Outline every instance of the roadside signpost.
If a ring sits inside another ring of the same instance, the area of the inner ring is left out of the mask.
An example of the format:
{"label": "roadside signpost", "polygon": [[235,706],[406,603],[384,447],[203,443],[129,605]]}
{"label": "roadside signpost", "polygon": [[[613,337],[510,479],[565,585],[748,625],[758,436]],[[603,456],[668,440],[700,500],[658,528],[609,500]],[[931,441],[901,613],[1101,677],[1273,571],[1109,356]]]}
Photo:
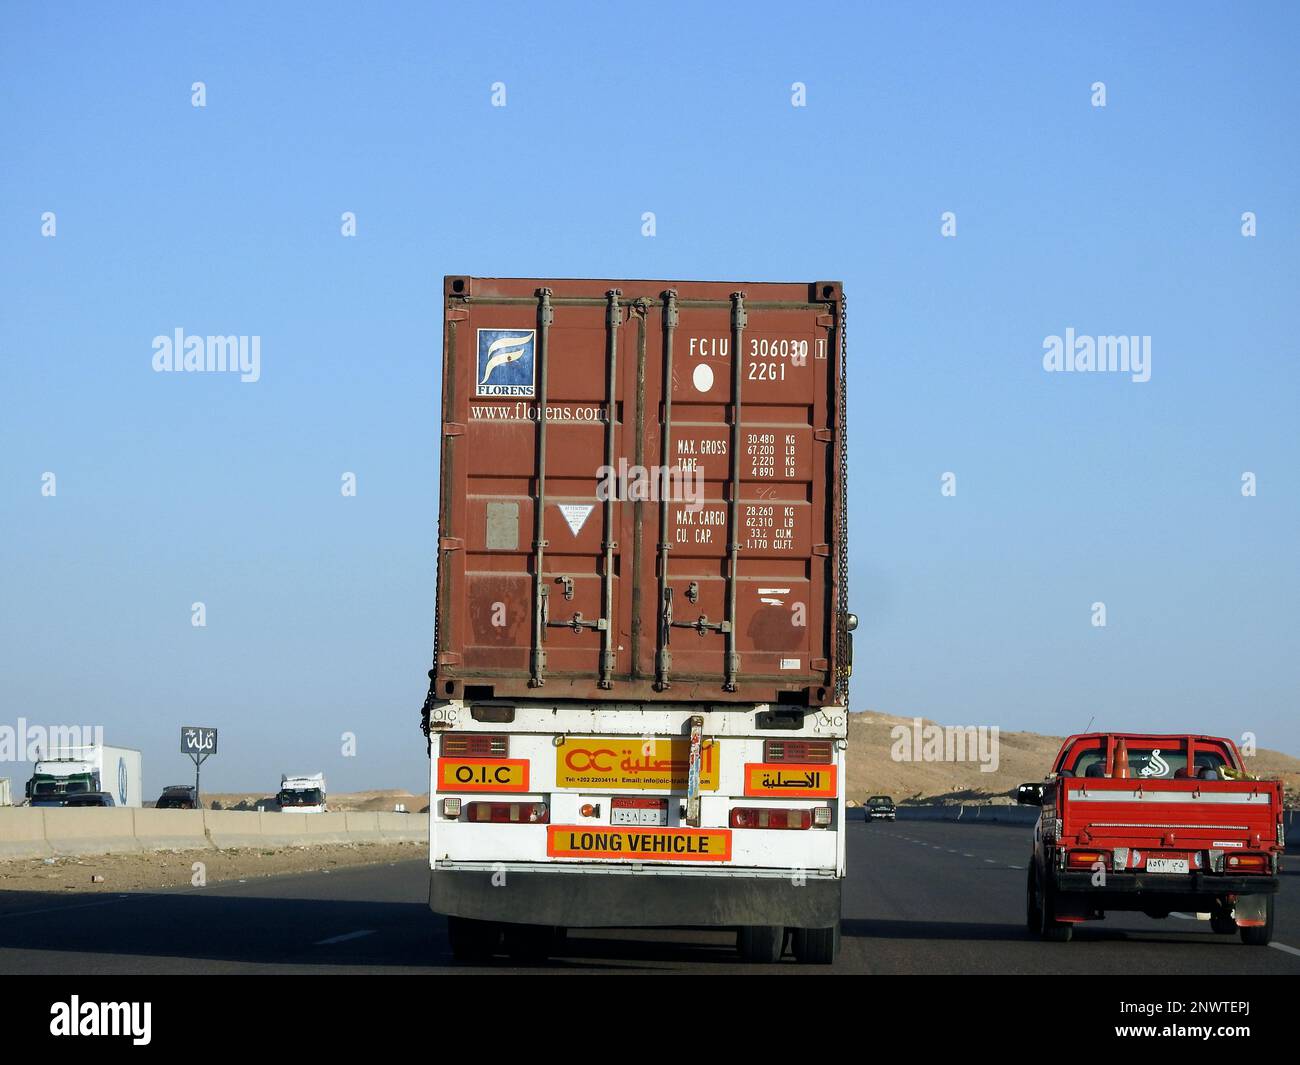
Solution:
{"label": "roadside signpost", "polygon": [[183,726],[181,733],[181,752],[190,756],[195,763],[195,799],[196,809],[199,802],[199,788],[200,768],[203,762],[217,751],[217,728]]}

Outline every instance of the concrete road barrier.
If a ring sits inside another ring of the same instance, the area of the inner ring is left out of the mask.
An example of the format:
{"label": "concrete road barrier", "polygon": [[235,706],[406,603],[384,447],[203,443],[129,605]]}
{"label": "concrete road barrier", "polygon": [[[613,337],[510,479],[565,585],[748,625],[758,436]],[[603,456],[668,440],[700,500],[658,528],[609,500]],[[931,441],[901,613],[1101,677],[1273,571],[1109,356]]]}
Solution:
{"label": "concrete road barrier", "polygon": [[899,806],[896,811],[899,820],[943,821],[952,822],[969,820],[973,823],[1031,825],[1038,819],[1038,807],[1001,805],[995,806],[955,805]]}
{"label": "concrete road barrier", "polygon": [[349,837],[355,841],[365,841],[380,842],[385,838],[381,835],[378,819],[379,815],[374,812],[346,812],[344,816]]}
{"label": "concrete road barrier", "polygon": [[208,838],[201,810],[137,808],[133,810],[135,836],[142,850],[188,849],[211,849],[215,844]]}
{"label": "concrete road barrier", "polygon": [[45,827],[45,838],[53,853],[59,855],[89,855],[141,851],[141,845],[135,835],[134,816],[136,811],[130,808],[43,808]]}
{"label": "concrete road barrier", "polygon": [[420,842],[428,839],[428,815],[379,812],[313,814],[216,810],[158,810],[150,808],[7,808],[0,808],[0,860],[163,850],[190,850],[324,845],[341,843]]}
{"label": "concrete road barrier", "polygon": [[53,853],[45,837],[44,809],[40,808],[0,808],[0,859],[46,857]]}

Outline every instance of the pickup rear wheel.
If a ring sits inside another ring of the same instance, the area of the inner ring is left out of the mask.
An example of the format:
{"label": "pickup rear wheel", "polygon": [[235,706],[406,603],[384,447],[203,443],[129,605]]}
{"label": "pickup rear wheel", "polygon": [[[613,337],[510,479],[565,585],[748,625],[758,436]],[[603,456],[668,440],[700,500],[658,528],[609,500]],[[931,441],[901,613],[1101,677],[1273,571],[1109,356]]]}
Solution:
{"label": "pickup rear wheel", "polygon": [[1266,946],[1270,943],[1272,937],[1274,925],[1274,896],[1268,894],[1265,898],[1264,910],[1265,914],[1265,921],[1264,925],[1246,926],[1240,926],[1240,931],[1242,942],[1247,945]]}
{"label": "pickup rear wheel", "polygon": [[1039,877],[1035,866],[1031,862],[1029,876],[1029,915],[1034,922],[1030,929],[1042,939],[1058,942],[1068,942],[1072,938],[1073,928],[1072,923],[1055,920],[1055,894],[1050,885],[1044,884]]}
{"label": "pickup rear wheel", "polygon": [[1238,928],[1230,906],[1225,908],[1216,908],[1211,912],[1210,923],[1213,932],[1219,934],[1237,934]]}

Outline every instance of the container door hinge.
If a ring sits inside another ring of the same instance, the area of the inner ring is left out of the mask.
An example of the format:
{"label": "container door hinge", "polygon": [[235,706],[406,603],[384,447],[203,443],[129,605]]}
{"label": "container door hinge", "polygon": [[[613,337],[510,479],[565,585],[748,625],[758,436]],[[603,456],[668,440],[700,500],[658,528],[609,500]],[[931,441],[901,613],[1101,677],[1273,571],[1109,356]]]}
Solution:
{"label": "container door hinge", "polygon": [[444,666],[459,666],[462,662],[462,657],[460,653],[454,652],[440,652],[438,656],[438,664]]}
{"label": "container door hinge", "polygon": [[812,554],[816,556],[827,557],[830,553],[830,546],[827,544],[817,544],[812,547]]}
{"label": "container door hinge", "polygon": [[444,423],[442,432],[445,437],[459,437],[465,434],[466,430],[466,425],[462,423]]}
{"label": "container door hinge", "polygon": [[813,435],[815,441],[826,443],[832,443],[834,440],[834,431],[828,428],[824,428],[815,430]]}
{"label": "container door hinge", "polygon": [[442,551],[464,550],[464,541],[462,538],[448,537],[444,537],[439,539],[439,549]]}
{"label": "container door hinge", "polygon": [[448,309],[446,313],[446,321],[459,322],[468,320],[469,316],[469,312],[467,308],[460,307]]}

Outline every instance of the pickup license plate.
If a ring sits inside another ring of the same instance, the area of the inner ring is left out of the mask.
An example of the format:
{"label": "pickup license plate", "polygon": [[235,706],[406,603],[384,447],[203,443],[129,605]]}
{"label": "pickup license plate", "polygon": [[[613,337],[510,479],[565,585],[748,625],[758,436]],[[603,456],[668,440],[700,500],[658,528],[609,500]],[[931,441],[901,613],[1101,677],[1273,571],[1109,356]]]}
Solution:
{"label": "pickup license plate", "polygon": [[614,798],[611,802],[610,821],[612,825],[667,826],[667,800]]}
{"label": "pickup license plate", "polygon": [[1150,873],[1165,873],[1186,874],[1189,870],[1189,861],[1185,858],[1147,858],[1145,870]]}

